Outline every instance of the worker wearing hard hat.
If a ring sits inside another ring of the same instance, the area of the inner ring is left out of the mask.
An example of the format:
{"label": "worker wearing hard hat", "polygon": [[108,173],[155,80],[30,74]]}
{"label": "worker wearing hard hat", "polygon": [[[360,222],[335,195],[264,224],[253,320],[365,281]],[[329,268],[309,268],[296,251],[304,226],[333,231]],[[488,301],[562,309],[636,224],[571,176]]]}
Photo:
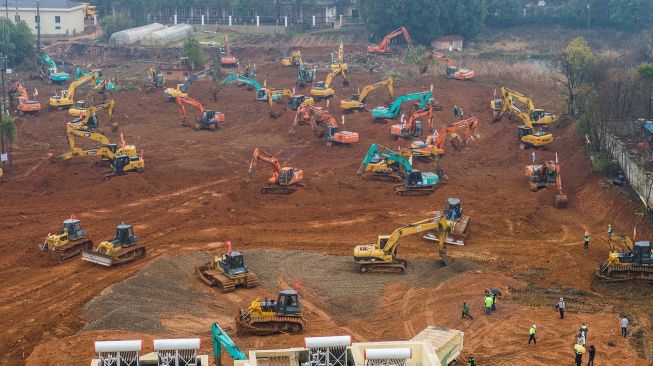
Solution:
{"label": "worker wearing hard hat", "polygon": [[528,343],[530,344],[532,340],[536,345],[536,325],[533,324],[530,328],[529,333],[529,341]]}
{"label": "worker wearing hard hat", "polygon": [[587,250],[589,249],[590,235],[591,234],[587,231],[585,231],[584,236],[584,249]]}

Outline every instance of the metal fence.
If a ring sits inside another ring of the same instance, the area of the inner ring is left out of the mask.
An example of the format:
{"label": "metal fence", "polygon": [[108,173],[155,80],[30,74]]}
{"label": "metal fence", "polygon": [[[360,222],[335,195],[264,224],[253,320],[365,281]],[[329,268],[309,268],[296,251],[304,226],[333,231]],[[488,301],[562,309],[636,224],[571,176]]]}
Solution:
{"label": "metal fence", "polygon": [[336,17],[316,16],[311,16],[302,18],[286,16],[277,17],[271,16],[229,16],[225,17],[209,16],[185,16],[177,15],[175,20],[175,15],[166,15],[162,16],[150,16],[150,22],[156,22],[164,24],[172,24],[179,23],[196,24],[237,25],[246,25],[250,26],[271,25],[275,25],[288,27],[319,28],[331,28],[352,27],[361,26],[363,23],[361,19],[357,17],[341,16]]}

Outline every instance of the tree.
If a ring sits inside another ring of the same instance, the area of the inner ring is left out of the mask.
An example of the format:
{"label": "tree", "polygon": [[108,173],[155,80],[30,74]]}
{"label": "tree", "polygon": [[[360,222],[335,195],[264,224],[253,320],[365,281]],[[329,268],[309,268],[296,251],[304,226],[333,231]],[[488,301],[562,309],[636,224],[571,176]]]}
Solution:
{"label": "tree", "polygon": [[487,21],[500,26],[513,25],[517,24],[521,16],[522,4],[520,0],[489,0],[487,4]]}
{"label": "tree", "polygon": [[21,21],[17,24],[5,18],[0,18],[0,28],[6,32],[5,36],[0,37],[0,50],[7,55],[7,67],[29,67],[34,65],[36,51],[34,45],[34,38],[29,28],[25,22]]}
{"label": "tree", "polygon": [[108,40],[113,33],[126,29],[133,27],[134,25],[133,21],[125,15],[119,14],[115,16],[106,16],[101,19],[100,23],[102,27],[103,34],[102,35],[103,39]]}
{"label": "tree", "polygon": [[197,40],[193,38],[190,38],[184,41],[182,49],[182,56],[187,57],[192,64],[196,68],[203,68],[205,63],[205,55],[203,50],[201,46]]}
{"label": "tree", "polygon": [[653,63],[646,63],[638,65],[637,70],[637,75],[640,79],[640,80],[644,82],[645,86],[648,91],[648,103],[647,112],[649,120],[652,116],[652,110],[653,88]]}
{"label": "tree", "polygon": [[[17,136],[17,132],[16,125],[13,118],[7,114],[3,114],[0,123],[0,139],[3,140],[1,144],[3,146],[3,150],[5,145],[4,140],[6,137],[7,142],[6,146],[9,153],[11,163],[11,158],[12,146]],[[0,150],[0,154],[5,152]]]}
{"label": "tree", "polygon": [[560,81],[567,91],[568,97],[567,113],[573,116],[575,99],[580,87],[585,83],[597,64],[597,59],[588,44],[582,37],[574,38],[559,54],[558,59],[559,66],[563,77]]}

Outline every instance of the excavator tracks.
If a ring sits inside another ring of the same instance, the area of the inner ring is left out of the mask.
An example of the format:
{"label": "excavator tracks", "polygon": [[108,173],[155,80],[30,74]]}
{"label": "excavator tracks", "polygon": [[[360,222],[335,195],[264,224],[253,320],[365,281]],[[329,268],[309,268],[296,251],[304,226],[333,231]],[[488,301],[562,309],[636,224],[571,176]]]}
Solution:
{"label": "excavator tracks", "polygon": [[250,317],[236,316],[236,322],[237,330],[239,334],[247,333],[257,335],[269,335],[281,333],[296,334],[301,334],[304,329],[304,320],[299,316],[277,316],[255,317]]}
{"label": "excavator tracks", "polygon": [[405,274],[406,269],[408,264],[406,260],[396,258],[393,263],[377,263],[371,262],[368,264],[359,264],[359,271],[362,273],[386,273]]}
{"label": "excavator tracks", "polygon": [[390,182],[397,183],[402,181],[403,179],[400,175],[392,173],[375,172],[372,174],[367,174],[363,175],[363,179],[366,180],[372,180]]}
{"label": "excavator tracks", "polygon": [[436,189],[433,187],[413,188],[407,187],[404,185],[398,185],[394,187],[395,194],[402,196],[426,196],[432,194]]}
{"label": "excavator tracks", "polygon": [[[61,260],[66,260],[76,256],[82,253],[82,251],[93,250],[93,244],[92,240],[85,240],[85,241],[69,243],[69,244],[55,248],[52,252],[56,255],[58,255]],[[42,245],[41,247],[43,251],[49,251],[47,245]]]}

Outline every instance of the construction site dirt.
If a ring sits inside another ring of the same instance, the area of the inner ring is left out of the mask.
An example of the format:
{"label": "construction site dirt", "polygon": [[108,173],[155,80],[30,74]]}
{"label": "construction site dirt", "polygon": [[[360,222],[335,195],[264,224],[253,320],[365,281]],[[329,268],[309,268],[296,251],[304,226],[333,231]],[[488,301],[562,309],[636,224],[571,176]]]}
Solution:
{"label": "construction site dirt", "polygon": [[[51,159],[67,151],[65,125],[71,118],[66,111],[46,111],[21,118],[12,163],[1,186],[0,260],[0,364],[55,365],[82,365],[92,358],[94,340],[210,336],[210,322],[218,321],[229,333],[235,333],[234,316],[256,298],[273,297],[278,290],[293,287],[297,278],[307,321],[305,334],[267,337],[233,335],[241,349],[299,346],[303,336],[351,334],[356,341],[409,339],[429,324],[465,331],[464,355],[474,354],[480,365],[554,365],[571,363],[576,332],[584,321],[590,328],[588,343],[597,346],[597,360],[611,365],[649,365],[653,359],[650,284],[631,285],[627,293],[613,287],[593,286],[593,272],[608,255],[606,224],[628,233],[636,226],[639,238],[650,238],[653,230],[640,211],[639,204],[595,174],[572,124],[564,121],[551,129],[557,140],[545,150],[535,151],[537,160],[559,156],[568,208],[554,208],[554,188],[531,193],[523,167],[531,162],[531,150],[521,150],[516,137],[516,122],[505,119],[495,123],[488,105],[495,89],[505,86],[533,95],[544,109],[557,110],[561,99],[556,90],[516,80],[501,80],[490,75],[479,75],[472,81],[449,80],[440,74],[417,75],[417,68],[395,79],[395,95],[430,89],[443,108],[434,117],[437,129],[453,121],[454,104],[480,119],[479,125],[467,146],[459,152],[448,144],[441,163],[448,179],[430,197],[403,197],[394,194],[391,183],[363,180],[355,174],[371,142],[394,148],[410,145],[408,140],[393,140],[388,124],[374,122],[369,112],[345,114],[343,129],[359,133],[361,141],[351,146],[328,147],[304,125],[290,136],[295,112],[288,110],[275,119],[269,116],[267,104],[254,101],[255,91],[233,85],[223,88],[214,103],[211,80],[193,82],[189,93],[209,108],[225,113],[225,124],[216,131],[196,131],[183,125],[175,103],[167,101],[160,90],[150,93],[138,89],[115,93],[117,131],[111,130],[105,112],[99,112],[100,127],[113,143],[123,139],[136,145],[146,162],[145,172],[104,180],[95,158],[76,157],[62,164]],[[402,239],[398,253],[409,262],[406,275],[357,273],[351,256],[355,245],[375,242],[378,234],[389,234],[398,226],[427,218],[444,207],[447,197],[459,197],[471,222],[465,245],[447,248],[452,263],[445,267],[434,244],[415,236]],[[61,262],[36,249],[71,213],[78,217],[95,243],[111,238],[118,223],[129,222],[147,249],[146,258],[111,269],[91,265],[76,258]],[[260,287],[223,294],[199,281],[192,268],[226,251],[225,240],[244,253],[248,265],[261,279]],[[273,154],[285,165],[303,169],[305,185],[290,195],[261,195],[259,190],[267,183],[268,167],[261,165],[251,179],[247,172],[253,148],[257,147]],[[291,87],[296,79],[296,69],[280,66],[270,51],[248,51],[249,58],[257,58],[257,79],[272,87]],[[384,75],[351,66],[348,89],[334,79],[335,94],[328,107],[341,125],[339,101]],[[484,288],[501,288],[497,311],[488,316],[481,314]],[[634,338],[621,338],[618,316],[629,314]],[[385,89],[368,96],[368,110],[389,100]],[[554,309],[558,295],[567,297],[568,315],[561,321]],[[530,324],[538,325],[538,345],[527,344]],[[329,53],[312,49],[305,53],[328,64]],[[460,320],[463,301],[470,305],[474,320]],[[583,251],[582,236],[586,229],[594,235],[588,251]],[[421,171],[435,170],[434,164],[415,160]],[[134,76],[145,78],[145,66],[133,67]],[[326,72],[318,69],[317,79],[324,79]],[[201,344],[209,352],[210,341]],[[309,87],[296,91],[309,94]],[[403,106],[408,118],[410,105]]]}

